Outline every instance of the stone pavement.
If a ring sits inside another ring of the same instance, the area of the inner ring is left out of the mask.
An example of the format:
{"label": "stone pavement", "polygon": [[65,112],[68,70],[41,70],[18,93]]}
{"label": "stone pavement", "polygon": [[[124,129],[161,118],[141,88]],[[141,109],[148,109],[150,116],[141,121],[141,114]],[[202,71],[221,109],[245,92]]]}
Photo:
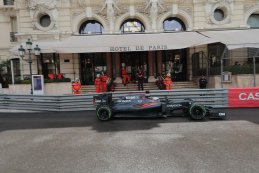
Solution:
{"label": "stone pavement", "polygon": [[217,173],[221,172],[228,173],[257,173],[259,169],[259,125],[259,109],[227,109],[228,116],[227,120],[221,121],[217,120],[199,121],[191,121],[187,118],[182,117],[166,118],[147,118],[145,119],[115,118],[107,122],[101,122],[97,120],[94,111],[68,112],[26,113],[20,113],[0,114],[0,172],[7,173],[69,173],[73,172],[78,173],[151,173],[155,172],[164,173]]}

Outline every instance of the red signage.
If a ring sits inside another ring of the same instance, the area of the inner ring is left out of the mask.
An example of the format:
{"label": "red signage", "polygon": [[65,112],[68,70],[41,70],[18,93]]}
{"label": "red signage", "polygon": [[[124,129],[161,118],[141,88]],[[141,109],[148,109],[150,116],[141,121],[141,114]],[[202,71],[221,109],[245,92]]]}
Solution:
{"label": "red signage", "polygon": [[259,107],[259,88],[257,87],[253,88],[230,88],[229,91],[229,107]]}

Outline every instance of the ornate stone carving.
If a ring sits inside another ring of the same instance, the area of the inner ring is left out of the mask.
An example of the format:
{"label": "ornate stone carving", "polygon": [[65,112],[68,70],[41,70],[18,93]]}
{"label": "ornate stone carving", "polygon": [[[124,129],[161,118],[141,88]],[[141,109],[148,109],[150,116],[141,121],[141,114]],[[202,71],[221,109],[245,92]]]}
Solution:
{"label": "ornate stone carving", "polygon": [[258,8],[259,6],[259,2],[254,3],[256,4],[248,4],[244,5],[244,11],[245,13],[249,11],[253,8]]}
{"label": "ornate stone carving", "polygon": [[101,10],[100,9],[101,14],[104,10],[104,9],[108,10],[106,11],[107,17],[110,16],[114,16],[115,11],[118,10],[116,11],[120,12],[120,10],[117,5],[117,2],[114,0],[104,0],[104,4]]}
{"label": "ornate stone carving", "polygon": [[56,8],[56,0],[28,0],[28,6],[30,10],[34,10],[38,8],[39,7],[43,7],[50,10]]}
{"label": "ornate stone carving", "polygon": [[[56,20],[58,17],[57,3],[56,0],[27,0],[27,4],[30,12],[30,16],[32,19],[32,24],[34,29],[42,30],[43,31],[47,31],[54,28],[56,24]],[[43,16],[44,15],[48,15],[50,19],[50,25],[47,27],[42,27],[39,21],[41,16]]]}
{"label": "ornate stone carving", "polygon": [[[218,25],[230,23],[231,21],[231,16],[234,10],[234,0],[208,0],[205,5],[205,7],[207,23],[212,24],[218,24]],[[225,18],[221,21],[217,21],[214,17],[214,13],[216,9],[221,9],[224,13]]]}
{"label": "ornate stone carving", "polygon": [[190,15],[191,17],[193,15],[193,11],[192,7],[188,6],[190,7],[186,6],[183,6],[185,7],[179,7],[179,10],[186,12],[186,14]]}
{"label": "ornate stone carving", "polygon": [[85,7],[90,6],[91,2],[90,1],[92,0],[77,0],[78,5],[81,7]]}
{"label": "ornate stone carving", "polygon": [[157,15],[157,13],[158,13],[160,9],[165,10],[163,6],[162,5],[161,0],[148,0],[147,3],[146,7],[145,8],[145,12],[147,9],[151,9],[149,11],[150,15]]}
{"label": "ornate stone carving", "polygon": [[149,16],[152,21],[152,29],[156,29],[157,22],[157,18],[161,9],[163,11],[165,10],[161,3],[161,0],[148,0],[147,3],[146,7],[145,7],[144,11],[147,11],[149,8]]}

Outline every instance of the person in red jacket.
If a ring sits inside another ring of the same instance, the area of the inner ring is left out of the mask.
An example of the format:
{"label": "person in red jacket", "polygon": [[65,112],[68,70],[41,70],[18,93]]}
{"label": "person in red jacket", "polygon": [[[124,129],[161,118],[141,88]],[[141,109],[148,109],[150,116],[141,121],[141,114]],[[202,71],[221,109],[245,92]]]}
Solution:
{"label": "person in red jacket", "polygon": [[130,80],[130,76],[128,75],[125,67],[122,67],[122,79],[123,77],[122,82],[124,85],[125,87],[126,85]]}
{"label": "person in red jacket", "polygon": [[102,83],[101,79],[100,74],[97,74],[96,76],[95,83],[96,93],[100,93],[101,91],[101,87]]}
{"label": "person in red jacket", "polygon": [[103,74],[101,76],[101,83],[102,87],[101,85],[101,91],[103,92],[107,92],[107,82],[109,78],[104,71]]}
{"label": "person in red jacket", "polygon": [[171,76],[170,74],[167,74],[163,81],[165,85],[165,89],[167,90],[171,90],[171,86],[173,82],[172,83]]}
{"label": "person in red jacket", "polygon": [[80,91],[82,87],[81,83],[80,83],[79,79],[76,79],[76,80],[72,82],[73,95],[74,94],[81,94],[81,91]]}

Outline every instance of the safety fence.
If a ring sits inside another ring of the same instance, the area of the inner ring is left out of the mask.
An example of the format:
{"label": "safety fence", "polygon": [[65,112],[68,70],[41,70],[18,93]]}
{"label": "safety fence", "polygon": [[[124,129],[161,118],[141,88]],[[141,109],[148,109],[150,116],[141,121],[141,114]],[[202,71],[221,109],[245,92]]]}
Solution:
{"label": "safety fence", "polygon": [[[97,94],[93,93],[90,94],[82,95],[64,95],[60,96],[30,95],[10,95],[0,94],[0,109],[30,110],[37,111],[75,111],[94,110],[95,106],[93,103],[93,96]],[[216,107],[228,107],[228,89],[202,89],[204,90],[196,89],[180,89],[178,90],[172,90],[168,91],[164,90],[151,90],[148,95],[157,97],[161,99],[166,98],[176,101],[182,100],[188,98],[192,99],[196,102],[206,105],[210,105]],[[116,92],[112,93],[113,95],[113,99],[115,100],[123,96],[130,94],[139,94],[144,92],[138,91],[132,92]]]}

